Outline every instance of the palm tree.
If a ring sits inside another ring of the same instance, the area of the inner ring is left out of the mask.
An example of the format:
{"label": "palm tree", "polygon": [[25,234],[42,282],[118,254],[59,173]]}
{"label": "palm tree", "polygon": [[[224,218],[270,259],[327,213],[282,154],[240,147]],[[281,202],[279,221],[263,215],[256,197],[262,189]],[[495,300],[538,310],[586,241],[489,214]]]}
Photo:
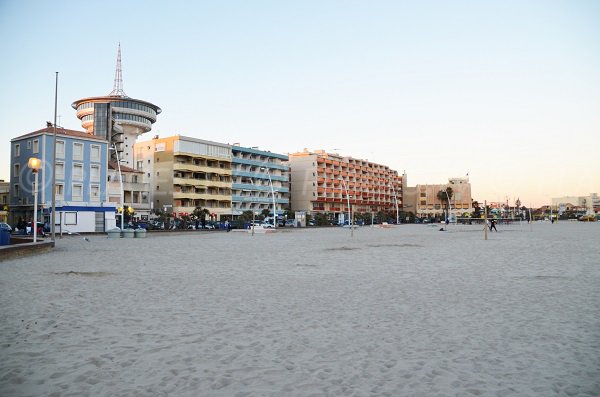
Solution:
{"label": "palm tree", "polygon": [[437,195],[437,198],[441,201],[442,205],[446,202],[446,213],[449,214],[450,199],[452,198],[453,194],[453,189],[450,187],[448,187],[444,190],[440,190]]}
{"label": "palm tree", "polygon": [[207,209],[199,206],[194,209],[194,210],[191,215],[192,215],[192,219],[201,221],[201,222],[205,220],[206,216],[210,215],[210,211]]}

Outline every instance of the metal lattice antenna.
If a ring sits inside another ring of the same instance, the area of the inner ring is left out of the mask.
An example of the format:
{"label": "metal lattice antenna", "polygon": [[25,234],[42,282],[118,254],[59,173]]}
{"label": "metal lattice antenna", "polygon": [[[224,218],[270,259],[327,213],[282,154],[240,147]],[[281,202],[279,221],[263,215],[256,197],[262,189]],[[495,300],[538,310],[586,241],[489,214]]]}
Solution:
{"label": "metal lattice antenna", "polygon": [[109,94],[109,96],[113,96],[128,97],[123,90],[122,70],[121,61],[121,53],[120,42],[119,42],[116,68],[113,89]]}

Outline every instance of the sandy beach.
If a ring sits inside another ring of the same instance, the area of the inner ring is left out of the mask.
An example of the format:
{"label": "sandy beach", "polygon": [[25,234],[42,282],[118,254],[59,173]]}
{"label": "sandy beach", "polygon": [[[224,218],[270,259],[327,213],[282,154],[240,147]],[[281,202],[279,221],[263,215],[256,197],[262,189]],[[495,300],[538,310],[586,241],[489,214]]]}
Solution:
{"label": "sandy beach", "polygon": [[206,232],[150,234],[144,239],[108,239],[104,236],[69,236],[57,241],[56,249],[48,254],[0,262],[0,396],[508,396],[600,396],[600,223],[562,223],[553,225],[547,223],[503,225],[485,241],[480,226],[451,225],[442,233],[438,226],[409,225],[387,228],[361,227],[351,238],[349,229],[285,229],[269,234]]}

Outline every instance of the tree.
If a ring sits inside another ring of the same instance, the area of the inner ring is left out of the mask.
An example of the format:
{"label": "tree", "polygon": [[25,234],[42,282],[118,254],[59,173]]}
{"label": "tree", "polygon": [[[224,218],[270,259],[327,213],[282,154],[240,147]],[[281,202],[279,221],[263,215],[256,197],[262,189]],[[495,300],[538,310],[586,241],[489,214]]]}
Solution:
{"label": "tree", "polygon": [[254,212],[250,210],[246,210],[240,215],[239,219],[243,222],[248,222],[252,220],[254,216]]}
{"label": "tree", "polygon": [[264,219],[265,218],[269,216],[270,214],[270,210],[267,208],[266,208],[261,211],[261,214]]}
{"label": "tree", "polygon": [[474,210],[473,213],[472,218],[481,218],[481,209],[479,205],[478,201],[473,201],[472,206]]}
{"label": "tree", "polygon": [[445,207],[446,209],[446,213],[449,214],[450,199],[452,198],[453,194],[453,189],[450,187],[448,187],[444,190],[440,190],[437,195],[438,200],[439,199],[443,206],[445,201],[446,205]]}
{"label": "tree", "polygon": [[190,217],[194,220],[196,220],[197,219],[201,221],[206,219],[206,216],[210,215],[210,211],[207,209],[199,206],[194,209],[194,210],[191,215],[193,215]]}

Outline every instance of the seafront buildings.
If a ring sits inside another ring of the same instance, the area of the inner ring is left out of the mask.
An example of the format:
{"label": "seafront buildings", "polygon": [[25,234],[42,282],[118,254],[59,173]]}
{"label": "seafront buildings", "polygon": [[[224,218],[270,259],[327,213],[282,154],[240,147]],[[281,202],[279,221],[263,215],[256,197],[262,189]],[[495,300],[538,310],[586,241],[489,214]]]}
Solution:
{"label": "seafront buildings", "polygon": [[282,217],[290,205],[289,192],[289,167],[284,163],[288,161],[288,156],[261,150],[255,147],[247,148],[235,144],[231,147],[232,155],[232,212],[234,219],[246,211],[260,213],[267,208],[272,213],[274,204],[277,217]]}
{"label": "seafront buildings", "polygon": [[580,213],[583,215],[588,214],[588,215],[600,213],[600,196],[596,193],[591,193],[586,196],[565,196],[556,198],[552,198],[551,207],[554,212],[574,211]]}
{"label": "seafront buildings", "polygon": [[327,152],[323,150],[311,151],[305,149],[303,152],[289,154],[291,197],[291,207],[293,211],[302,211],[312,215],[330,213],[334,214],[335,221],[340,223],[346,221],[348,212],[363,213],[394,212],[402,207],[403,197],[403,176],[396,171],[386,166],[369,161]]}
{"label": "seafront buildings", "polygon": [[28,167],[28,159],[32,157],[41,159],[41,168],[38,175],[38,221],[49,224],[51,220],[52,190],[52,167],[55,162],[56,184],[56,208],[57,214],[56,223],[58,232],[61,228],[74,232],[101,232],[115,226],[115,206],[107,201],[107,172],[108,142],[103,138],[83,132],[56,128],[56,162],[53,153],[54,143],[53,126],[17,137],[11,140],[11,157],[10,202],[11,220],[15,225],[18,220],[29,221],[33,220],[34,206],[33,184],[34,175]]}
{"label": "seafront buildings", "polygon": [[178,217],[191,214],[197,207],[208,210],[213,220],[235,219],[245,211],[259,212],[266,209],[272,212],[273,192],[275,196],[276,214],[281,215],[288,206],[287,167],[282,162],[288,159],[285,155],[209,141],[178,135],[135,143],[136,170],[142,171],[150,186],[150,201],[152,207],[173,214]]}
{"label": "seafront buildings", "polygon": [[[471,185],[468,177],[450,178],[446,184],[419,184],[413,187],[405,187],[404,211],[413,212],[417,218],[442,218],[447,215],[453,218],[464,216],[468,216],[472,211],[472,206]],[[447,197],[440,197],[440,191],[446,192],[448,188],[451,188],[451,196],[448,204]],[[447,206],[451,214],[446,214]]]}

